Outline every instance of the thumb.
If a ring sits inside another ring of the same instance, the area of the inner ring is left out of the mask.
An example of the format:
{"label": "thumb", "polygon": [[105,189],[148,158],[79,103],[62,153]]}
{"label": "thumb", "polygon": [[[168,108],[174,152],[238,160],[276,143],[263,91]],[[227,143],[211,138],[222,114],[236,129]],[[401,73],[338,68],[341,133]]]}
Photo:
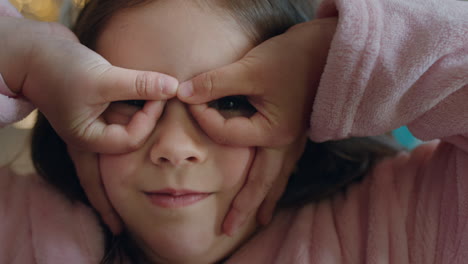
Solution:
{"label": "thumb", "polygon": [[177,96],[182,101],[189,104],[202,104],[217,99],[228,96],[237,95],[243,95],[250,96],[260,94],[260,87],[254,84],[255,81],[256,67],[253,67],[253,61],[247,58],[246,58],[231,64],[199,75],[188,81],[182,83],[179,87]]}
{"label": "thumb", "polygon": [[176,95],[177,89],[179,83],[177,79],[165,74],[155,72],[131,70],[112,66],[108,66],[99,75],[97,85],[99,87],[100,91],[99,91],[101,102],[108,102],[126,100],[166,100]]}

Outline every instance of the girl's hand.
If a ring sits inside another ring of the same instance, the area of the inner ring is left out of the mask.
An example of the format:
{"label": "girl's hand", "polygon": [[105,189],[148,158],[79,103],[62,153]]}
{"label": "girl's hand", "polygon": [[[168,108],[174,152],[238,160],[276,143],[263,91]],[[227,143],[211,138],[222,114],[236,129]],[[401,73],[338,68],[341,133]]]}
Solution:
{"label": "girl's hand", "polygon": [[153,129],[156,122],[155,117],[162,109],[162,104],[155,102],[148,103],[142,110],[136,113],[127,125],[107,124],[101,115],[108,107],[112,101],[135,99],[146,100],[165,100],[172,97],[176,94],[178,82],[175,78],[159,73],[137,71],[124,69],[113,66],[98,54],[80,44],[72,32],[60,24],[35,22],[25,19],[6,17],[0,17],[0,45],[5,52],[0,52],[0,72],[10,90],[25,97],[42,111],[56,131],[67,143],[77,148],[95,152],[108,153],[127,152],[135,149],[141,145]]}
{"label": "girl's hand", "polygon": [[0,52],[0,72],[9,89],[21,96],[25,97],[43,112],[53,127],[69,146],[70,153],[75,163],[80,181],[91,203],[99,212],[104,220],[117,235],[122,228],[121,222],[108,200],[100,179],[97,156],[91,152],[112,153],[125,152],[135,149],[141,145],[154,128],[157,118],[163,110],[164,103],[157,101],[148,102],[143,109],[137,112],[126,125],[107,124],[102,115],[112,101],[135,99],[148,100],[165,100],[174,96],[179,82],[172,77],[159,73],[135,71],[114,67],[98,54],[80,44],[72,32],[59,24],[34,22],[29,20],[7,17],[0,17],[0,46],[4,52]]}
{"label": "girl's hand", "polygon": [[105,188],[102,182],[99,167],[98,154],[84,151],[79,151],[81,150],[68,146],[68,152],[74,163],[78,177],[79,177],[80,183],[93,207],[99,214],[104,222],[109,227],[113,234],[117,235],[122,231],[123,223],[117,212],[114,209],[106,194]]}
{"label": "girl's hand", "polygon": [[[207,134],[218,143],[245,146],[260,146],[259,150],[251,169],[246,184],[234,200],[232,208],[224,222],[224,232],[229,234],[235,231],[244,221],[248,215],[254,213],[264,200],[263,204],[257,216],[259,221],[264,224],[268,222],[287,182],[283,179],[289,175],[281,175],[284,167],[285,153],[284,148],[294,142],[307,130],[315,95],[326,60],[331,41],[337,24],[337,17],[312,21],[294,26],[285,33],[267,41],[252,50],[240,61],[213,71],[199,75],[190,81],[181,84],[178,93],[179,99],[190,104],[201,104],[190,107],[192,114]],[[204,103],[229,95],[245,95],[251,104],[256,108],[257,112],[249,118],[241,117],[226,119]]]}

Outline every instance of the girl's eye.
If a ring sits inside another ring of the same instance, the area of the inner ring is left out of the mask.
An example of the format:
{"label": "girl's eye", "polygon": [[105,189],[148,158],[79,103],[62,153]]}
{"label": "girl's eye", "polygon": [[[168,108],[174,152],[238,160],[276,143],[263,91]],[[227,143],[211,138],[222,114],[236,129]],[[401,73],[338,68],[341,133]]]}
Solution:
{"label": "girl's eye", "polygon": [[128,125],[134,115],[143,108],[145,104],[145,100],[127,100],[125,101],[118,101],[111,103],[107,110],[104,113],[104,119],[110,124]]}
{"label": "girl's eye", "polygon": [[256,109],[251,105],[245,96],[227,96],[229,97],[224,97],[214,101],[208,102],[208,106],[213,108],[219,111],[221,115],[225,118],[240,117],[250,117],[256,113]]}
{"label": "girl's eye", "polygon": [[126,104],[130,106],[134,106],[139,108],[143,108],[145,103],[147,102],[144,100],[127,100],[125,101],[119,101],[122,103]]}

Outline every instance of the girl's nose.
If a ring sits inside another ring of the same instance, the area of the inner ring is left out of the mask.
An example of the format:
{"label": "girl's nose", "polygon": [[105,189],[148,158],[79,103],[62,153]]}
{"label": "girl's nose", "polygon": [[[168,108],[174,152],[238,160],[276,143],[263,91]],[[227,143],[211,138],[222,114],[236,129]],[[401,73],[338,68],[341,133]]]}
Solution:
{"label": "girl's nose", "polygon": [[160,119],[158,120],[155,131],[153,144],[150,153],[150,158],[153,164],[160,166],[184,166],[197,164],[205,161],[207,155],[206,136],[188,112],[184,104],[174,99],[167,102],[164,112]]}

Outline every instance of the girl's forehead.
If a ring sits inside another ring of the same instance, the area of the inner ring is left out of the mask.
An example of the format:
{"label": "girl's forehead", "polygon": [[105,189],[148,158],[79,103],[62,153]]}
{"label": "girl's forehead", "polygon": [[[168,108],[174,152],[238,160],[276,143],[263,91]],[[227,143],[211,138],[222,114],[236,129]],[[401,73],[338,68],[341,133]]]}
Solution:
{"label": "girl's forehead", "polygon": [[116,13],[106,26],[97,41],[97,51],[114,65],[133,69],[157,71],[171,75],[182,81],[186,80],[200,73],[234,62],[242,57],[252,46],[250,38],[237,24],[233,19],[228,16],[222,17],[219,12],[209,8],[203,8],[191,1],[170,0],[172,1],[154,1],[139,7],[121,11]]}

